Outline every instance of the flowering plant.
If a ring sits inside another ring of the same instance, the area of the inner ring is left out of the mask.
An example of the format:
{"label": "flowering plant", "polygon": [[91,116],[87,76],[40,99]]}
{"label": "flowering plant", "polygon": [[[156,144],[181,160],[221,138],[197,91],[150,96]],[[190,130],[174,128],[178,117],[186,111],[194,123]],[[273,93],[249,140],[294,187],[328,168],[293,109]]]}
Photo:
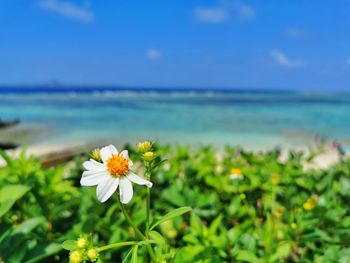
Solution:
{"label": "flowering plant", "polygon": [[[137,145],[139,155],[143,161],[144,171],[144,178],[137,175],[132,171],[133,163],[129,156],[128,151],[124,150],[119,153],[115,146],[111,145],[92,151],[90,160],[83,163],[84,170],[80,182],[82,186],[97,186],[96,191],[97,199],[102,203],[106,202],[119,188],[119,195],[118,202],[121,210],[127,222],[136,234],[137,240],[121,242],[110,244],[100,247],[94,247],[92,241],[85,236],[81,236],[76,240],[67,240],[62,244],[63,248],[70,251],[70,255],[69,259],[71,263],[90,262],[94,262],[99,261],[99,253],[107,250],[124,246],[133,246],[126,258],[131,254],[134,260],[137,260],[139,246],[145,246],[148,254],[144,256],[152,262],[160,262],[164,259],[162,255],[157,255],[152,247],[163,243],[163,238],[160,233],[155,231],[155,228],[162,223],[192,210],[190,207],[181,207],[170,212],[164,216],[159,218],[151,224],[151,189],[153,185],[151,181],[153,171],[166,160],[158,160],[149,141],[145,141]],[[131,200],[133,196],[133,190],[132,183],[147,186],[146,209],[146,219],[144,232],[137,226],[134,221],[129,215],[125,207]]]}

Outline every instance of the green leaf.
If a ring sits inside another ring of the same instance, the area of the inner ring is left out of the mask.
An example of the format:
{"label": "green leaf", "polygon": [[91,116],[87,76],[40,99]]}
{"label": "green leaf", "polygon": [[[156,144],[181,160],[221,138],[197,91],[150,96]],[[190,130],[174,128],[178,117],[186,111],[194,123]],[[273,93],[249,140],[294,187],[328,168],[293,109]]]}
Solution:
{"label": "green leaf", "polygon": [[124,258],[122,262],[123,263],[127,262],[127,260],[131,254],[133,250],[133,248],[131,248],[128,252]]}
{"label": "green leaf", "polygon": [[44,217],[37,217],[24,221],[22,224],[11,227],[11,233],[9,233],[7,237],[1,242],[0,248],[0,252],[2,259],[6,262],[28,262],[24,258],[28,252],[29,252],[37,246],[35,240],[31,240],[35,237],[34,231],[36,227],[43,226],[48,223],[47,222]]}
{"label": "green leaf", "polygon": [[23,185],[8,185],[0,189],[0,202],[2,202],[6,200],[16,200],[22,197],[25,193],[29,191],[30,187]]}
{"label": "green leaf", "polygon": [[63,249],[68,250],[70,251],[75,249],[77,245],[75,240],[67,240],[63,242],[61,246],[62,246]]}
{"label": "green leaf", "polygon": [[[141,242],[134,241],[130,241],[115,243],[100,247],[98,250],[101,252],[102,251],[108,250],[108,249],[120,247],[127,246],[135,245],[146,244],[146,242],[148,242],[152,240],[146,240],[144,241],[139,241]],[[155,241],[151,241],[153,242],[155,242]]]}
{"label": "green leaf", "polygon": [[133,247],[132,251],[132,255],[131,262],[133,263],[137,263],[138,261],[138,254],[137,256],[138,250],[138,245],[137,245]]}
{"label": "green leaf", "polygon": [[6,200],[0,203],[0,218],[9,211],[14,204],[15,202],[15,200]]}
{"label": "green leaf", "polygon": [[240,251],[239,251],[237,256],[236,259],[239,260],[246,262],[255,263],[259,263],[263,262],[262,260],[258,259],[258,258],[255,254],[250,251],[246,250],[242,250]]}
{"label": "green leaf", "polygon": [[62,249],[61,245],[56,243],[52,243],[48,245],[46,244],[42,244],[37,246],[28,254],[25,256],[30,260],[26,260],[25,262],[30,263],[40,262],[41,260],[57,253]]}
{"label": "green leaf", "polygon": [[289,243],[282,243],[277,247],[277,251],[269,258],[269,262],[275,262],[277,260],[282,259],[288,256],[290,252],[291,248],[291,244]]}
{"label": "green leaf", "polygon": [[4,150],[0,149],[0,156],[4,159],[7,164],[7,165],[11,165],[12,164],[12,160],[11,158]]}
{"label": "green leaf", "polygon": [[16,201],[29,191],[30,187],[23,185],[8,185],[0,189],[0,217],[2,217],[5,213],[9,211]]}
{"label": "green leaf", "polygon": [[323,231],[318,229],[314,229],[313,232],[305,234],[303,234],[300,240],[302,242],[309,242],[318,240],[322,240],[326,241],[330,240],[329,236]]}
{"label": "green leaf", "polygon": [[153,165],[152,166],[151,170],[153,170],[158,167],[162,165],[164,163],[168,161],[167,159],[164,159],[162,160],[157,163],[156,163]]}
{"label": "green leaf", "polygon": [[153,230],[154,231],[150,231],[149,235],[151,239],[156,241],[158,243],[156,244],[163,245],[165,244],[165,240],[162,235],[158,232]]}
{"label": "green leaf", "polygon": [[219,216],[215,218],[213,222],[210,224],[209,231],[209,235],[214,235],[221,224],[223,216],[220,214]]}
{"label": "green leaf", "polygon": [[47,222],[45,218],[43,217],[35,217],[30,219],[29,219],[23,222],[23,223],[16,227],[14,233],[22,233],[27,234],[29,233],[38,226],[42,224],[46,224]]}
{"label": "green leaf", "polygon": [[198,256],[205,251],[206,248],[204,246],[198,245],[194,245],[196,246],[185,246],[178,250],[175,256],[174,263],[180,263],[187,262],[185,263],[193,262],[221,262],[219,261],[209,261],[211,260],[206,261],[203,259],[202,261],[198,260],[195,260],[195,258],[199,259],[199,257]]}
{"label": "green leaf", "polygon": [[205,227],[202,222],[200,218],[194,213],[191,214],[190,222],[191,226],[191,230],[198,235],[202,235],[203,230],[204,232]]}
{"label": "green leaf", "polygon": [[180,207],[182,208],[178,208],[168,213],[162,217],[158,218],[158,219],[150,228],[150,230],[152,230],[157,226],[160,224],[173,218],[181,215],[192,210],[192,208],[190,207]]}

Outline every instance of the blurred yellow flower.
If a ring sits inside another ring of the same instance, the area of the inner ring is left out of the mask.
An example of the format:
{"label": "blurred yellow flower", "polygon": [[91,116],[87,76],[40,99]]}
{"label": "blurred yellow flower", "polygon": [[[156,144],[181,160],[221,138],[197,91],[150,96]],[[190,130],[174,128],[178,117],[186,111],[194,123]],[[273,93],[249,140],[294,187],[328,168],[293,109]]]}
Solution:
{"label": "blurred yellow flower", "polygon": [[230,170],[231,174],[241,174],[241,170],[237,168],[233,168]]}
{"label": "blurred yellow flower", "polygon": [[95,248],[90,248],[87,252],[87,257],[92,261],[96,261],[98,257],[98,250]]}
{"label": "blurred yellow flower", "polygon": [[84,248],[88,246],[88,242],[87,238],[83,237],[79,237],[81,238],[78,238],[77,243],[77,247],[80,248]]}
{"label": "blurred yellow flower", "polygon": [[315,209],[313,208],[317,205],[318,199],[319,198],[315,195],[312,195],[303,205],[303,208],[307,211],[311,211],[309,210]]}
{"label": "blurred yellow flower", "polygon": [[149,152],[145,152],[142,156],[142,158],[146,161],[151,161],[156,157],[154,153],[155,152],[147,151]]}
{"label": "blurred yellow flower", "polygon": [[150,150],[152,146],[151,142],[149,141],[143,141],[145,142],[141,142],[137,144],[137,149],[141,152],[146,152]]}
{"label": "blurred yellow flower", "polygon": [[79,263],[83,261],[84,257],[84,255],[82,251],[78,250],[75,250],[71,252],[69,256],[69,262],[72,263]]}
{"label": "blurred yellow flower", "polygon": [[279,183],[280,179],[280,175],[278,174],[272,174],[271,179],[271,181],[273,185],[277,185]]}
{"label": "blurred yellow flower", "polygon": [[241,170],[237,168],[234,168],[230,170],[230,178],[234,180],[241,179],[243,179],[243,176]]}

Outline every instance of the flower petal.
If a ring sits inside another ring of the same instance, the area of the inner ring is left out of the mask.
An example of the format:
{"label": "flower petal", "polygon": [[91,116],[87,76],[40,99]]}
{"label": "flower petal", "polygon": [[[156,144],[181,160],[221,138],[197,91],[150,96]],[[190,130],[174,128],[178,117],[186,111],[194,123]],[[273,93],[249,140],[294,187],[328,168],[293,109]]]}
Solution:
{"label": "flower petal", "polygon": [[238,180],[243,179],[243,175],[239,174],[231,174],[230,177],[230,179],[234,180]]}
{"label": "flower petal", "polygon": [[101,163],[98,162],[92,159],[88,160],[90,161],[86,161],[83,163],[83,167],[87,170],[92,171],[106,171],[106,167],[105,164]]}
{"label": "flower petal", "polygon": [[97,185],[105,180],[109,177],[109,174],[105,171],[84,171],[81,178],[80,183],[83,186],[92,186]]}
{"label": "flower petal", "polygon": [[129,159],[128,151],[127,150],[123,150],[120,154],[121,156],[127,159]]}
{"label": "flower petal", "polygon": [[152,187],[152,183],[149,181],[138,176],[132,172],[129,172],[126,176],[130,181],[139,185],[145,185],[150,188]]}
{"label": "flower petal", "polygon": [[118,154],[118,153],[117,149],[112,145],[107,146],[102,148],[101,149],[100,153],[102,161],[105,162],[113,155]]}
{"label": "flower petal", "polygon": [[131,199],[133,195],[133,191],[132,184],[126,177],[120,179],[120,199],[123,204],[127,204]]}
{"label": "flower petal", "polygon": [[104,180],[99,184],[98,185],[96,189],[96,192],[98,200],[103,203],[104,202],[108,200],[117,189],[119,184],[119,180],[118,178],[114,178],[110,176],[108,178]]}
{"label": "flower petal", "polygon": [[133,163],[130,159],[128,164],[129,168],[130,169],[133,165]]}

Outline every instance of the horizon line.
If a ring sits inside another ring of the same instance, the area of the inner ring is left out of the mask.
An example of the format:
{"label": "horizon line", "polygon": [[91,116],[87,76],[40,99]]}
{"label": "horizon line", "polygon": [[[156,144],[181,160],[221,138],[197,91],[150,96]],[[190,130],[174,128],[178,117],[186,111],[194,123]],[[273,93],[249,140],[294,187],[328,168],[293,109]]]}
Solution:
{"label": "horizon line", "polygon": [[136,92],[149,91],[161,92],[165,93],[170,92],[210,92],[255,93],[334,93],[349,93],[349,90],[337,90],[333,91],[322,89],[301,89],[277,87],[229,87],[225,86],[211,87],[187,86],[159,86],[123,85],[101,84],[63,84],[53,83],[51,84],[0,84],[0,93],[18,93],[22,92],[27,93],[52,92],[83,92],[90,93],[88,92],[124,91],[132,91]]}

